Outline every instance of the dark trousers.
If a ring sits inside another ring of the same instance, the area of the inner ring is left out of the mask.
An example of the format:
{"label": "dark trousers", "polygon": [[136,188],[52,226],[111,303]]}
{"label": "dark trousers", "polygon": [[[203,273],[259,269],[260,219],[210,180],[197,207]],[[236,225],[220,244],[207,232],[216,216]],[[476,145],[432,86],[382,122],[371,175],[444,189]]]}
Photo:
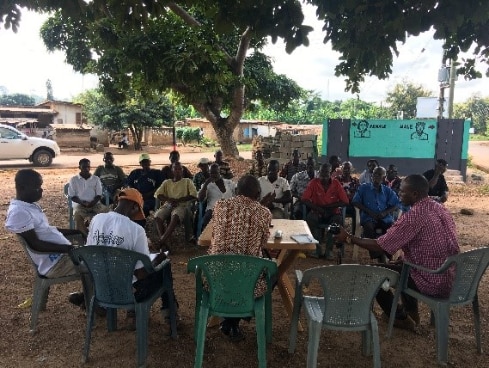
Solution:
{"label": "dark trousers", "polygon": [[[382,221],[373,222],[375,221],[370,221],[362,224],[363,228],[363,237],[371,239],[377,239],[380,235],[385,234],[388,229],[392,226],[392,223],[386,223]],[[375,259],[382,258],[384,255],[384,252],[375,252],[369,251],[370,258]],[[390,255],[385,254],[389,259]]]}
{"label": "dark trousers", "polygon": [[[403,293],[401,295],[402,304],[402,308],[398,306],[396,313],[396,319],[406,319],[408,312],[418,312],[418,304],[417,299]],[[387,291],[380,289],[376,297],[377,302],[383,311],[386,315],[390,315],[393,300],[394,296],[391,290]],[[377,264],[376,266],[384,267],[401,273],[402,268],[402,264]],[[408,287],[415,290],[419,290],[410,275],[408,278]]]}
{"label": "dark trousers", "polygon": [[[168,264],[160,270],[149,274],[148,274],[146,278],[136,281],[133,285],[135,291],[134,293],[136,301],[139,302],[143,300],[150,295],[161,286],[162,282],[166,282],[170,289],[174,299],[175,303],[178,305],[174,292],[173,287],[173,278],[171,268],[171,263]],[[162,305],[162,309],[168,309],[170,304],[168,292],[166,291],[161,295]]]}

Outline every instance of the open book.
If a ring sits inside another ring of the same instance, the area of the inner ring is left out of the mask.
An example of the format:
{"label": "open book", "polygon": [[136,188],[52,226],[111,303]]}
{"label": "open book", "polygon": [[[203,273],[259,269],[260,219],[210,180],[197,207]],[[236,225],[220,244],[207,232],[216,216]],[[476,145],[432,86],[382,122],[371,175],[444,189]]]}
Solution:
{"label": "open book", "polygon": [[291,238],[300,244],[304,244],[319,243],[312,235],[306,234],[293,234],[295,235],[291,235]]}

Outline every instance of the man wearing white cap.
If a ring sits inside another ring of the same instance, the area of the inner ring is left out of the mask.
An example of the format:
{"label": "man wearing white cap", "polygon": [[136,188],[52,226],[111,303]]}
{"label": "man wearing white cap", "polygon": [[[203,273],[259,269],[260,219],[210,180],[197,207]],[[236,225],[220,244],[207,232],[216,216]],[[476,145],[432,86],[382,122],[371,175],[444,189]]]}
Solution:
{"label": "man wearing white cap", "polygon": [[197,191],[199,191],[203,184],[208,178],[209,180],[210,174],[209,167],[210,161],[208,158],[204,157],[199,160],[197,167],[202,170],[195,174],[194,178],[193,179],[194,187],[195,185]]}
{"label": "man wearing white cap", "polygon": [[126,182],[126,186],[137,189],[142,195],[144,202],[143,210],[145,215],[148,216],[150,211],[155,210],[155,199],[154,194],[156,190],[163,182],[161,171],[156,169],[151,169],[151,160],[149,154],[143,152],[139,157],[139,162],[142,168],[133,170],[129,175]]}

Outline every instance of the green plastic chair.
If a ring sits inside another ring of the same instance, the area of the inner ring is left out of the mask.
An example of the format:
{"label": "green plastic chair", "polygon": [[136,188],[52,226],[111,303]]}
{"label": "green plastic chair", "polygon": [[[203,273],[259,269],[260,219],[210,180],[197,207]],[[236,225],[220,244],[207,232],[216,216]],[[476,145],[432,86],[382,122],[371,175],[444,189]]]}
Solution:
{"label": "green plastic chair", "polygon": [[[173,295],[173,286],[171,280],[163,277],[160,288],[156,290],[142,301],[136,302],[133,292],[133,273],[137,262],[141,261],[147,273],[156,272],[147,256],[137,252],[108,246],[87,246],[74,249],[71,253],[74,264],[83,264],[87,267],[93,283],[93,295],[90,300],[87,316],[86,337],[83,352],[83,363],[87,362],[94,319],[94,313],[96,306],[107,308],[107,327],[109,332],[117,330],[117,309],[135,310],[136,318],[137,350],[137,361],[138,367],[145,367],[147,355],[148,323],[150,309],[154,302],[162,295],[164,291],[168,291],[172,337],[176,339],[176,306]],[[161,267],[169,267],[169,260],[165,260],[165,262]]]}
{"label": "green plastic chair", "polygon": [[[431,322],[435,324],[436,331],[437,353],[437,360],[439,365],[446,365],[448,361],[449,310],[451,306],[456,307],[463,306],[471,303],[474,315],[475,335],[478,354],[482,354],[480,326],[480,316],[478,298],[478,287],[481,279],[489,264],[489,247],[483,247],[455,255],[450,257],[436,270],[427,269],[427,268],[406,262],[403,265],[400,280],[400,287],[396,289],[393,305],[396,307],[402,292],[409,295],[427,304],[431,310]],[[442,299],[429,296],[423,294],[418,291],[411,289],[407,286],[409,273],[411,268],[433,274],[440,274],[446,272],[453,264],[455,267],[455,277],[450,294],[447,299]],[[394,319],[394,314],[391,314],[389,322],[388,336],[391,336]]]}
{"label": "green plastic chair", "polygon": [[[303,305],[308,322],[308,344],[307,367],[312,368],[317,366],[317,358],[321,332],[322,328],[326,329],[344,331],[362,331],[362,351],[365,356],[372,355],[372,346],[374,367],[381,368],[380,351],[377,321],[372,311],[373,300],[380,288],[393,286],[397,283],[399,276],[397,272],[381,267],[362,265],[336,265],[313,268],[305,271],[296,270],[296,283],[294,305],[290,331],[289,353],[293,353],[296,346],[297,332],[300,310]],[[303,295],[303,288],[308,286],[313,280],[317,280],[322,288],[323,296],[311,296]]]}
{"label": "green plastic chair", "polygon": [[[195,273],[196,285],[195,327],[196,353],[194,368],[202,367],[207,320],[210,315],[225,317],[256,317],[258,356],[259,368],[266,368],[266,342],[270,343],[272,338],[272,319],[271,296],[272,286],[271,279],[277,272],[277,266],[275,262],[255,256],[226,254],[227,255],[207,255],[190,259],[186,271]],[[255,299],[254,294],[255,286],[261,275],[265,275],[267,286],[267,292],[262,296]]]}
{"label": "green plastic chair", "polygon": [[25,239],[21,235],[17,235],[17,238],[23,247],[34,269],[35,278],[33,288],[30,323],[30,333],[35,334],[37,331],[37,324],[39,312],[45,310],[51,285],[65,283],[73,281],[82,280],[85,290],[87,287],[85,283],[89,280],[82,278],[80,274],[76,274],[62,277],[50,278],[39,274],[37,266],[32,259],[29,252],[36,253],[29,245]]}

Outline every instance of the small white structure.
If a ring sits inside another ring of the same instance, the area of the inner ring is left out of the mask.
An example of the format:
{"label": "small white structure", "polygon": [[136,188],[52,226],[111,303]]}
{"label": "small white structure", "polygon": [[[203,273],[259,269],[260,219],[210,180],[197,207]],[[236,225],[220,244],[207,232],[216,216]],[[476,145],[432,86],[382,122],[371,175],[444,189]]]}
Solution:
{"label": "small white structure", "polygon": [[[439,115],[439,98],[435,97],[417,97],[416,114],[416,118],[437,118]],[[443,117],[448,119],[448,101],[446,98],[443,105]]]}

